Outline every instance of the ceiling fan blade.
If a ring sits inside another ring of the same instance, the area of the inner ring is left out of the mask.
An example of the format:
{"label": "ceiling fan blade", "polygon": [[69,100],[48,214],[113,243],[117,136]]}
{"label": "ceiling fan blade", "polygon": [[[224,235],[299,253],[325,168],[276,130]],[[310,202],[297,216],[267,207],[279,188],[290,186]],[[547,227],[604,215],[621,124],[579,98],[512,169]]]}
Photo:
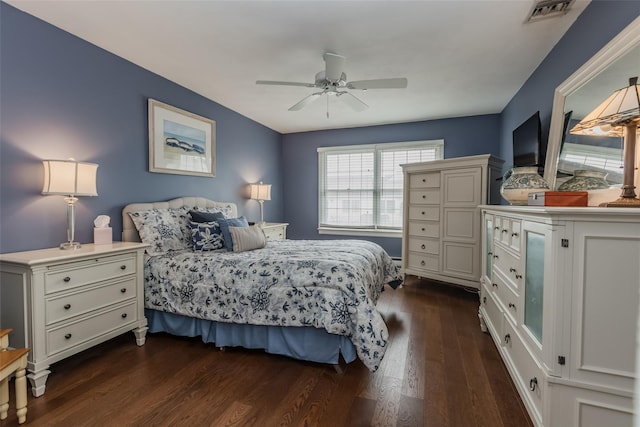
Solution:
{"label": "ceiling fan blade", "polygon": [[347,105],[355,111],[360,112],[366,110],[368,107],[368,105],[350,93],[346,92],[336,92],[336,96],[340,99]]}
{"label": "ceiling fan blade", "polygon": [[310,95],[306,97],[296,104],[289,108],[289,111],[298,111],[305,107],[307,105],[312,102],[318,98],[322,95],[322,92],[318,92]]}
{"label": "ceiling fan blade", "polygon": [[325,74],[326,80],[333,82],[337,81],[341,78],[343,71],[346,57],[341,56],[336,54],[328,53],[324,53],[323,57],[326,63]]}
{"label": "ceiling fan blade", "polygon": [[284,81],[274,81],[258,80],[257,79],[256,84],[263,85],[275,85],[294,86],[311,87],[315,87],[315,83],[290,82]]}
{"label": "ceiling fan blade", "polygon": [[350,89],[359,89],[363,90],[370,89],[383,89],[406,88],[409,81],[405,78],[390,78],[388,79],[384,79],[364,80],[348,82],[346,87]]}

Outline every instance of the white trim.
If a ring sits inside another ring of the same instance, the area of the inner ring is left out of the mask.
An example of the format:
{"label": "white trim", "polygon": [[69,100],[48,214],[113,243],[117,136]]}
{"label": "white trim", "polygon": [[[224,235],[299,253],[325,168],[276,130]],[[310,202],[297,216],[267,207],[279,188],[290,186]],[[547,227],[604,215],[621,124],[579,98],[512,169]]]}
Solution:
{"label": "white trim", "polygon": [[356,236],[383,237],[398,238],[402,238],[402,230],[372,229],[343,228],[327,227],[318,227],[318,233],[322,235],[333,235]]}
{"label": "white trim", "polygon": [[402,149],[406,149],[416,147],[422,148],[426,145],[430,145],[442,149],[444,146],[444,139],[436,139],[432,140],[409,141],[401,142],[395,142],[375,144],[350,145],[344,146],[337,146],[317,147],[317,153],[326,152],[352,152],[369,151],[373,149],[378,150],[387,150],[391,149],[395,150]]}

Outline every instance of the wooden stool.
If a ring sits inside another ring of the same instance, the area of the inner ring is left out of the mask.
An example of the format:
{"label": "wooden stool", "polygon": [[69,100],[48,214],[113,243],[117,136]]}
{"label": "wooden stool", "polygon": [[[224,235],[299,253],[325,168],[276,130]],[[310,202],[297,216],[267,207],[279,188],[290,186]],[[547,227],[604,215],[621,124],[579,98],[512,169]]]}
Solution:
{"label": "wooden stool", "polygon": [[27,392],[25,372],[27,363],[28,348],[7,350],[8,344],[8,336],[10,329],[0,330],[0,420],[6,419],[8,415],[9,401],[9,388],[8,386],[9,376],[15,372],[16,412],[19,424],[26,422],[27,404]]}

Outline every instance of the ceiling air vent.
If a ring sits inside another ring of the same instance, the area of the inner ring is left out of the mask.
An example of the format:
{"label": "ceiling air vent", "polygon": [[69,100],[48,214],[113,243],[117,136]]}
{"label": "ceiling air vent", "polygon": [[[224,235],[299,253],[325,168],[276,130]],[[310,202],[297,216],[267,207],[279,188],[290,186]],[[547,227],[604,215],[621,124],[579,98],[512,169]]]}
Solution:
{"label": "ceiling air vent", "polygon": [[567,13],[574,0],[542,0],[540,1],[536,1],[527,19],[527,22],[532,22],[551,17],[563,15]]}

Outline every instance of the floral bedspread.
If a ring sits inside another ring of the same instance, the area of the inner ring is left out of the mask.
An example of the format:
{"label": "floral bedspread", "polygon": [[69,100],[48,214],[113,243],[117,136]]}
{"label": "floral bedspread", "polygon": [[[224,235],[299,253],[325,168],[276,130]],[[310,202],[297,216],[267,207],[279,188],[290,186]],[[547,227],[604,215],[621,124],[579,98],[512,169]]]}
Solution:
{"label": "floral bedspread", "polygon": [[356,348],[359,357],[370,370],[376,371],[383,357],[388,337],[387,328],[375,305],[385,283],[399,284],[402,278],[388,254],[376,243],[358,240],[286,240],[269,242],[264,249],[237,253],[223,251],[207,252],[177,251],[170,254],[151,256],[145,264],[145,308],[216,321],[246,324],[288,326],[308,326],[325,329],[329,333],[348,336]]}

